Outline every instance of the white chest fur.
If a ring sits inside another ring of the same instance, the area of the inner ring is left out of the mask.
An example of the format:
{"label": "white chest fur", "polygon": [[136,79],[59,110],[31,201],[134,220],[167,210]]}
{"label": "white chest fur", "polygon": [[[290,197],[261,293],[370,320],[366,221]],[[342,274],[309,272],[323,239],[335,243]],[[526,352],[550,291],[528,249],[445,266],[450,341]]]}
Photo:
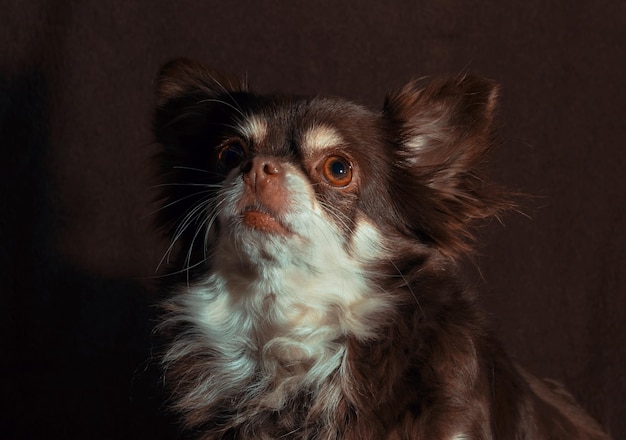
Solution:
{"label": "white chest fur", "polygon": [[[175,299],[179,313],[171,317],[171,321],[185,321],[189,330],[177,338],[166,357],[166,363],[176,362],[192,353],[211,353],[197,358],[204,364],[193,367],[202,370],[193,389],[199,405],[228,398],[250,411],[281,408],[292,395],[303,390],[313,394],[321,390],[328,378],[340,370],[346,355],[345,339],[349,335],[361,339],[370,338],[376,330],[374,316],[390,306],[381,291],[372,290],[362,268],[363,263],[326,244],[323,248],[317,249],[311,265],[287,264],[267,265],[259,272],[252,273],[233,271],[228,257],[216,266],[216,271],[201,282],[188,288]],[[372,232],[363,230],[356,234],[354,246],[369,246]],[[339,390],[330,390],[326,386],[325,393],[338,394]]]}

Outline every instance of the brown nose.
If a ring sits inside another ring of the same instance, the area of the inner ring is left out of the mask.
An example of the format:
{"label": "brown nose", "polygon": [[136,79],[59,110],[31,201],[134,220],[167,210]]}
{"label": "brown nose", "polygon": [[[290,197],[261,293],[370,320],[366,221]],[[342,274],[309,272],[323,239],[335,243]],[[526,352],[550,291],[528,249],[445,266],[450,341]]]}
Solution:
{"label": "brown nose", "polygon": [[242,167],[243,179],[246,184],[256,191],[258,189],[263,189],[268,185],[282,178],[283,172],[282,167],[276,159],[270,157],[258,156],[245,163]]}

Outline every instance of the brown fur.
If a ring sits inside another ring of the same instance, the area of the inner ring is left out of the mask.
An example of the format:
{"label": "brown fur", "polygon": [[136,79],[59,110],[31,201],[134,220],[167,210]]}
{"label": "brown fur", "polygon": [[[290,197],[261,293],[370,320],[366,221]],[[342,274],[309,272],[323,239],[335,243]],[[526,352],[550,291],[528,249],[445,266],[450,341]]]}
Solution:
{"label": "brown fur", "polygon": [[[459,261],[471,251],[471,227],[474,221],[491,218],[511,206],[501,189],[484,178],[482,169],[491,145],[491,125],[498,89],[491,81],[468,75],[410,84],[387,98],[382,112],[372,112],[342,100],[331,98],[305,98],[255,95],[236,79],[214,73],[197,63],[179,59],[164,68],[158,82],[158,105],[154,132],[165,149],[162,161],[166,183],[194,182],[207,185],[221,182],[225,177],[213,171],[214,149],[230,136],[234,113],[263,112],[286,126],[287,140],[275,136],[267,146],[255,146],[257,152],[297,165],[302,159],[296,145],[301,131],[315,124],[337,126],[346,142],[344,151],[359,162],[356,188],[342,192],[316,187],[316,198],[340,209],[348,243],[360,214],[374,220],[394,253],[393,259],[367,263],[368,282],[388,294],[391,307],[380,311],[371,323],[376,336],[365,338],[346,332],[332,342],[347,348],[340,367],[317,388],[288,389],[287,401],[247,400],[247,388],[205,402],[207,393],[199,388],[220,366],[216,348],[205,344],[202,333],[186,314],[185,288],[169,304],[163,330],[173,338],[175,354],[167,362],[167,380],[185,425],[204,439],[274,439],[417,440],[488,439],[535,440],[608,439],[599,426],[558,385],[535,378],[511,361],[490,331],[484,315],[460,274]],[[163,225],[174,225],[199,202],[211,196],[190,186],[173,186],[165,193]],[[183,255],[177,262],[191,283],[212,271],[212,261],[194,241],[194,229],[182,231]],[[311,367],[307,364],[279,364],[275,390]],[[198,173],[185,168],[205,168],[211,172]]]}

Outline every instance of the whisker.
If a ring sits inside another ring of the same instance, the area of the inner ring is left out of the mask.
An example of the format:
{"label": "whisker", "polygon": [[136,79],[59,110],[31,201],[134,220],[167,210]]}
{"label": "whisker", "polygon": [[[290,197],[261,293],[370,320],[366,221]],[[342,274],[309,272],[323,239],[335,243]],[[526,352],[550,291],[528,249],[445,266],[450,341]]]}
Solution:
{"label": "whisker", "polygon": [[222,104],[230,108],[235,111],[241,116],[244,118],[248,117],[246,115],[239,107],[229,103],[220,99],[212,98],[209,98],[198,101],[197,104],[210,103],[217,103]]}
{"label": "whisker", "polygon": [[191,258],[193,250],[194,244],[201,231],[204,229],[205,231],[203,243],[203,248],[204,260],[205,262],[207,257],[206,252],[208,245],[207,237],[213,225],[219,214],[219,207],[227,200],[223,198],[216,202],[213,200],[211,201],[213,205],[210,210],[210,214],[206,216],[198,226],[192,238],[186,257],[186,264],[189,268],[191,264]]}
{"label": "whisker", "polygon": [[222,186],[221,184],[199,183],[173,182],[171,183],[166,183],[150,186],[150,189],[165,187],[174,187],[183,186],[198,187],[217,188],[221,188]]}
{"label": "whisker", "polygon": [[198,226],[191,240],[187,253],[184,266],[186,267],[187,279],[188,286],[190,281],[189,275],[191,270],[191,258],[195,241],[203,227],[206,223],[208,219],[206,217]]}
{"label": "whisker", "polygon": [[179,166],[174,166],[171,168],[175,169],[179,169],[192,171],[196,171],[204,173],[206,173],[210,172],[209,170],[196,168],[191,167]]}
{"label": "whisker", "polygon": [[237,107],[237,108],[243,116],[243,112],[241,107],[237,101],[235,99],[232,94],[230,90],[226,87],[216,78],[212,75],[209,75],[215,84],[220,88],[222,93],[228,97]]}
{"label": "whisker", "polygon": [[196,215],[204,210],[213,203],[212,199],[208,199],[202,201],[196,205],[189,211],[185,214],[182,220],[174,231],[171,243],[157,266],[156,271],[158,271],[164,262],[169,262],[169,258],[177,241],[181,238],[186,229],[196,220]]}
{"label": "whisker", "polygon": [[174,273],[182,273],[186,271],[188,276],[192,268],[197,267],[198,264],[192,264],[191,258],[193,254],[193,249],[202,230],[204,229],[203,250],[204,259],[199,264],[204,263],[209,257],[206,251],[210,248],[209,243],[209,235],[219,215],[221,207],[226,201],[233,198],[235,189],[231,187],[225,187],[222,185],[216,185],[210,190],[200,191],[180,199],[176,200],[165,206],[166,207],[179,202],[188,197],[214,193],[213,196],[204,199],[195,204],[184,214],[173,232],[171,242],[160,261],[157,267],[157,272],[164,262],[169,260],[175,245],[181,238],[186,231],[195,223],[196,227],[187,250],[183,266],[180,271]]}
{"label": "whisker", "polygon": [[213,212],[207,225],[205,234],[204,239],[204,256],[206,260],[207,254],[206,252],[209,247],[209,235],[213,227],[213,226],[219,215],[219,207],[224,203],[226,199],[222,199],[217,203],[213,209]]}
{"label": "whisker", "polygon": [[195,268],[200,266],[209,260],[206,258],[200,261],[195,263],[192,265],[172,272],[168,272],[164,274],[158,275],[153,275],[149,277],[145,277],[148,279],[160,279],[165,278],[184,273]]}
{"label": "whisker", "polygon": [[355,227],[355,222],[343,213],[336,207],[326,202],[320,201],[321,206],[331,213],[335,218],[341,222],[345,229],[349,230]]}
{"label": "whisker", "polygon": [[153,216],[162,211],[168,208],[189,198],[206,194],[212,192],[207,190],[208,191],[202,191],[198,192],[182,197],[179,198],[167,204],[162,206],[155,210],[145,215],[145,217],[149,217]]}
{"label": "whisker", "polygon": [[413,297],[423,317],[425,318],[425,314],[423,309],[415,293],[408,282],[408,281],[402,273],[394,262],[390,259],[388,259],[389,263],[393,266],[404,282],[409,291]]}

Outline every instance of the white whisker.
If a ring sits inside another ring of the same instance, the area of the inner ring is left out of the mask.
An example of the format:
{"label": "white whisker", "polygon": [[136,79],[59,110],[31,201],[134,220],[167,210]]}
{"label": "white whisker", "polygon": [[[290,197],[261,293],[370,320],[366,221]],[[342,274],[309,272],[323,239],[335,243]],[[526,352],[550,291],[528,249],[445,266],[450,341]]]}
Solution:
{"label": "white whisker", "polygon": [[196,171],[204,173],[208,173],[212,172],[210,170],[195,168],[191,167],[179,166],[174,166],[171,168],[176,169],[187,170],[192,171]]}
{"label": "white whisker", "polygon": [[144,217],[151,217],[164,210],[174,205],[190,198],[200,196],[204,194],[210,194],[211,190],[206,190],[208,191],[201,191],[193,193],[183,197],[181,197],[145,215],[147,216]]}
{"label": "white whisker", "polygon": [[246,118],[246,114],[242,112],[238,105],[236,106],[225,101],[219,99],[211,98],[207,98],[197,102],[199,103],[197,104],[208,103],[217,103],[222,104],[232,109],[240,115],[241,117]]}
{"label": "white whisker", "polygon": [[157,272],[165,261],[169,262],[169,259],[176,243],[181,237],[189,226],[196,220],[196,216],[203,211],[212,203],[212,199],[206,199],[194,206],[190,211],[186,213],[182,220],[175,229],[171,242],[165,253],[157,266]]}

